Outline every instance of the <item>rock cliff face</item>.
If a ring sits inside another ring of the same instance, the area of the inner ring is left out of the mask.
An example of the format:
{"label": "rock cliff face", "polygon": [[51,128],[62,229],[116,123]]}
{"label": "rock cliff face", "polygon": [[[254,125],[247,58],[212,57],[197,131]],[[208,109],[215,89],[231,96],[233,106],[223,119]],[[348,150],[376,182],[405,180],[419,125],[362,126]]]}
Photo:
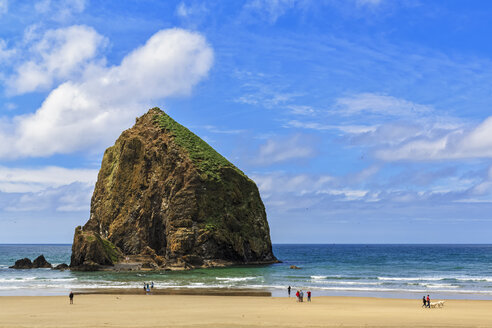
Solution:
{"label": "rock cliff face", "polygon": [[71,265],[73,269],[91,270],[114,265],[119,268],[189,268],[236,264],[276,263],[272,250],[265,210],[255,183],[201,139],[179,124],[158,108],[154,108],[137,120],[135,126],[123,132],[114,145],[105,151],[91,203],[90,219],[84,226],[76,228],[72,250]]}

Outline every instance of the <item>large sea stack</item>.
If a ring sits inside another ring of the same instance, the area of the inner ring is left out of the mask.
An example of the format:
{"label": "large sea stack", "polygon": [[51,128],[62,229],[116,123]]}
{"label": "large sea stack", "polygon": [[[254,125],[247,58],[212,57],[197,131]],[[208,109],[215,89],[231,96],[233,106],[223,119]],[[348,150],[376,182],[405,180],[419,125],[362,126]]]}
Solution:
{"label": "large sea stack", "polygon": [[159,268],[176,269],[243,264],[255,264],[272,263],[277,261],[273,254],[265,210],[256,185],[253,181],[205,142],[159,109],[154,108],[138,119],[133,127],[123,132],[114,145],[105,151],[91,203],[90,218],[84,226],[76,228],[72,247],[71,268],[77,270],[95,270],[108,268],[125,269]]}

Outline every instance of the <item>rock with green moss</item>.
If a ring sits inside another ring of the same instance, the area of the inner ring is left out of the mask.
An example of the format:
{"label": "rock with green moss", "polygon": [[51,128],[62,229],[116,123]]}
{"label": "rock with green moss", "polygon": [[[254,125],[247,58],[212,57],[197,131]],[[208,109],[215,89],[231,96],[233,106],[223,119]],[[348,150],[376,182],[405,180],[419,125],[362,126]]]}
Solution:
{"label": "rock with green moss", "polygon": [[72,252],[72,267],[76,268],[85,262],[89,265],[110,266],[116,263],[138,264],[145,263],[145,267],[155,267],[177,269],[242,264],[272,263],[277,261],[273,255],[265,209],[255,183],[236,167],[204,141],[156,107],[137,119],[135,126],[123,132],[114,145],[105,151],[91,203],[90,220],[80,229],[76,230]]}
{"label": "rock with green moss", "polygon": [[103,238],[96,232],[88,230],[83,230],[80,226],[75,229],[74,241],[72,245],[71,268],[76,270],[91,271],[113,266],[117,262],[124,256],[117,247],[108,240]]}

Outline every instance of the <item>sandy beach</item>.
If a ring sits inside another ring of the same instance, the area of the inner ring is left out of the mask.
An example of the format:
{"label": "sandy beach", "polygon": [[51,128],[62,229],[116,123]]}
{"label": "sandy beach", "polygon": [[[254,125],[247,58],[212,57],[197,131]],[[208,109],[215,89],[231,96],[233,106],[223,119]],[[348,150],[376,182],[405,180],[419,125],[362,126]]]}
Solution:
{"label": "sandy beach", "polygon": [[492,327],[492,301],[456,300],[448,300],[445,307],[441,309],[423,309],[419,300],[345,297],[324,297],[314,298],[312,303],[297,303],[294,298],[285,298],[238,296],[145,295],[128,295],[76,295],[74,305],[69,305],[68,297],[55,296],[25,297],[0,297],[0,327],[7,327],[241,327]]}

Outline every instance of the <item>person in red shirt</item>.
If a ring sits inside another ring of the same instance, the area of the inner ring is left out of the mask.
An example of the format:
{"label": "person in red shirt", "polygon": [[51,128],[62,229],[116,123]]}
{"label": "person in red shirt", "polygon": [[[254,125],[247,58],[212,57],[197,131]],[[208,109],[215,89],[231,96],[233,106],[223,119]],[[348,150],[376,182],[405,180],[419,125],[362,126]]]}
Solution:
{"label": "person in red shirt", "polygon": [[310,302],[311,302],[311,291],[307,291],[307,301]]}
{"label": "person in red shirt", "polygon": [[427,307],[430,308],[430,298],[428,294],[427,297]]}
{"label": "person in red shirt", "polygon": [[298,290],[297,290],[296,294],[297,300],[297,302],[300,302],[300,294]]}

